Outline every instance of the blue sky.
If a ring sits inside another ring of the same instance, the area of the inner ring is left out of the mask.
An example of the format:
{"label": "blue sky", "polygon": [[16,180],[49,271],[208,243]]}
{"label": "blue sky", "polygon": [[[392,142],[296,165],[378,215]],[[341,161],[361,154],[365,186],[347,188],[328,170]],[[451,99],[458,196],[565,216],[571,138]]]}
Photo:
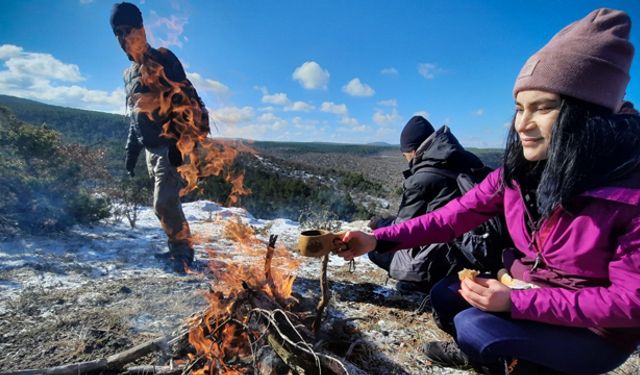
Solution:
{"label": "blue sky", "polygon": [[[382,141],[397,144],[402,127],[413,114],[423,114],[437,127],[447,123],[465,147],[502,147],[514,106],[511,91],[515,77],[528,57],[545,44],[562,27],[601,6],[625,10],[635,23],[630,40],[640,50],[640,0],[513,1],[484,0],[452,1],[364,1],[314,1],[228,0],[196,1],[134,0],[141,10],[152,47],[167,46],[178,56],[208,107],[217,127],[213,135],[261,140],[360,143]],[[2,0],[0,19],[0,92],[58,105],[124,114],[122,71],[130,64],[112,34],[108,21],[113,1],[89,0]],[[637,52],[632,67],[627,99],[640,104],[640,64]]]}

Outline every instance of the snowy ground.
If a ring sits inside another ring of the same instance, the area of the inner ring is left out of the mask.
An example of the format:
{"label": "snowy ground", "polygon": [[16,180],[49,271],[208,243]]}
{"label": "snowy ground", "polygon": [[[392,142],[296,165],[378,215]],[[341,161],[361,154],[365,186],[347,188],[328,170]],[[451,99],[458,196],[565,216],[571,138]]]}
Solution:
{"label": "snowy ground", "polygon": [[[179,275],[171,271],[167,264],[153,256],[166,251],[166,239],[151,209],[145,208],[140,213],[136,230],[123,223],[112,223],[89,227],[77,227],[68,233],[56,236],[18,238],[0,243],[0,371],[49,367],[62,364],[98,359],[158,336],[170,334],[192,313],[202,310],[206,304],[203,296],[212,281],[204,274]],[[332,257],[329,266],[329,278],[333,297],[327,313],[331,316],[353,317],[369,348],[381,353],[382,362],[368,369],[370,373],[390,374],[466,374],[433,366],[419,353],[420,344],[429,340],[448,338],[431,323],[430,314],[415,313],[422,296],[402,296],[385,283],[385,274],[365,259],[359,259],[355,273],[348,272],[348,265],[339,257]],[[256,219],[242,209],[221,207],[209,202],[200,201],[184,204],[184,210],[193,232],[200,242],[196,247],[196,258],[208,262],[208,249],[214,249],[237,262],[262,262],[262,257],[238,253],[238,244],[225,237],[223,226],[229,220],[239,221],[255,230],[258,238],[266,243],[269,234],[279,235],[278,243],[289,250],[288,256],[298,258],[299,265],[294,291],[297,295],[316,300],[319,290],[320,259],[299,257],[294,250],[300,228],[297,223],[285,219],[267,220]],[[640,365],[636,355],[617,374],[637,374]],[[167,359],[149,356],[139,362],[146,364],[164,364]],[[363,223],[344,224],[343,229],[362,229]]]}

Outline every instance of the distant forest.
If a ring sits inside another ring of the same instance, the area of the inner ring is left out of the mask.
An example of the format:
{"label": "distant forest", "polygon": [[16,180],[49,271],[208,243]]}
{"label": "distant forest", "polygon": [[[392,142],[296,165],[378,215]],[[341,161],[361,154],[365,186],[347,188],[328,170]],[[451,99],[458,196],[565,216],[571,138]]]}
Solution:
{"label": "distant forest", "polygon": [[[74,166],[85,168],[68,179],[80,189],[75,196],[80,198],[66,202],[47,201],[50,215],[60,214],[65,209],[64,205],[73,205],[74,213],[67,212],[64,222],[52,220],[56,225],[39,224],[42,230],[59,229],[77,222],[86,222],[103,219],[110,203],[112,212],[122,201],[149,204],[151,188],[143,157],[138,161],[136,177],[133,181],[124,175],[124,149],[128,128],[128,119],[122,115],[60,107],[0,94],[0,107],[5,107],[0,118],[0,140],[3,144],[3,154],[0,160],[0,180],[6,181],[10,166],[31,164],[17,172],[25,174],[20,184],[30,184],[32,204],[20,203],[24,212],[42,209],[42,202],[36,193],[54,196],[63,180],[50,175],[60,172],[70,173]],[[355,145],[314,142],[278,142],[250,141],[246,143],[261,157],[245,154],[238,158],[232,168],[245,172],[245,185],[252,189],[252,194],[241,199],[239,205],[246,208],[255,216],[265,218],[284,217],[296,220],[303,214],[310,211],[329,211],[344,220],[366,219],[385,210],[391,213],[399,196],[398,184],[404,164],[398,146],[382,144]],[[208,199],[223,203],[230,189],[221,178],[213,177],[200,181],[198,191],[187,196],[185,200]],[[31,147],[39,147],[46,144],[57,157],[39,164],[28,160],[28,152],[19,142],[31,142]],[[9,212],[19,202],[9,202],[0,200],[0,234],[3,226],[26,226],[16,220],[16,212]],[[501,163],[502,149],[472,149],[488,166],[495,167]],[[41,186],[29,174],[46,164],[51,171],[47,175],[49,185]],[[381,200],[391,201],[390,206],[382,204]],[[100,210],[93,216],[89,210]],[[94,202],[91,197],[103,197]],[[105,173],[88,173],[93,170]],[[15,185],[15,189],[26,187]]]}

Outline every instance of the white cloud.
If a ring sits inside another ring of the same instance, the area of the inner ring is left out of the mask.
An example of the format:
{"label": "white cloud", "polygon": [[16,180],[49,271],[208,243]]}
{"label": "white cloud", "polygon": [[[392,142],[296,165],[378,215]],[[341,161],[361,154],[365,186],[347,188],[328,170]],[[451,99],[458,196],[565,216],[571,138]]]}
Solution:
{"label": "white cloud", "polygon": [[384,75],[397,76],[399,73],[397,69],[393,67],[389,67],[381,70],[380,73]]}
{"label": "white cloud", "polygon": [[307,61],[297,68],[292,75],[293,79],[298,81],[305,89],[326,89],[330,75],[328,71],[322,68],[319,64],[314,61]]}
{"label": "white cloud", "polygon": [[342,91],[352,96],[371,96],[375,94],[375,90],[368,85],[361,82],[359,78],[354,78],[348,83],[342,87]]}
{"label": "white cloud", "polygon": [[[155,11],[151,11],[151,18],[149,21],[145,21],[145,30],[147,31],[150,44],[156,47],[160,46],[165,47],[175,46],[182,47],[183,44],[181,38],[184,32],[184,27],[188,22],[188,18],[185,14],[180,16],[172,15],[169,17],[160,17]],[[184,36],[182,39],[187,40]]]}
{"label": "white cloud", "polygon": [[204,78],[198,73],[191,72],[187,72],[187,77],[193,84],[197,91],[201,92],[204,91],[210,91],[214,92],[218,94],[226,94],[229,90],[228,86],[225,85],[218,81],[210,79]]}
{"label": "white cloud", "polygon": [[418,111],[413,114],[413,116],[420,116],[426,119],[429,119],[430,115],[428,112],[424,111]]}
{"label": "white cloud", "polygon": [[285,120],[277,116],[272,113],[264,113],[258,117],[258,122],[268,125],[273,130],[280,130],[285,128],[288,124],[287,120]]}
{"label": "white cloud", "polygon": [[240,124],[245,124],[255,117],[255,111],[251,106],[239,107],[231,106],[229,107],[224,107],[212,109],[210,112],[210,117],[216,122],[226,126],[236,126]]}
{"label": "white cloud", "polygon": [[318,120],[308,119],[304,119],[298,116],[297,116],[292,119],[292,122],[297,129],[300,129],[308,131],[313,131],[318,130],[319,121]]}
{"label": "white cloud", "polygon": [[484,115],[484,108],[480,108],[478,109],[472,113],[474,114],[474,115],[479,117]]}
{"label": "white cloud", "polygon": [[22,48],[14,45],[9,44],[5,44],[0,46],[0,60],[6,60],[10,58],[18,56],[23,50]]}
{"label": "white cloud", "polygon": [[335,114],[342,115],[346,115],[348,111],[346,105],[344,104],[338,104],[331,102],[323,102],[320,109],[323,112],[333,113]]}
{"label": "white cloud", "polygon": [[11,45],[4,45],[0,47],[0,51],[3,56],[2,60],[5,60],[5,65],[8,69],[6,72],[14,77],[29,78],[35,78],[66,81],[69,82],[76,82],[84,80],[77,65],[73,64],[66,64],[58,60],[50,54],[40,53],[23,52],[22,48]]}
{"label": "white cloud", "polygon": [[284,106],[286,105],[290,102],[286,93],[280,93],[270,94],[265,90],[263,93],[262,102],[264,103],[277,105]]}
{"label": "white cloud", "polygon": [[356,118],[347,116],[345,116],[340,119],[340,124],[347,125],[353,127],[358,126],[359,124],[358,120]]}
{"label": "white cloud", "polygon": [[383,100],[378,102],[377,104],[382,106],[393,107],[397,107],[397,100],[395,99],[389,99],[387,100]]}
{"label": "white cloud", "polygon": [[437,66],[436,64],[428,63],[420,63],[422,64],[418,64],[418,68],[417,68],[420,75],[429,80],[435,78],[436,74],[442,73],[442,69]]}
{"label": "white cloud", "polygon": [[382,126],[398,124],[402,121],[402,118],[394,107],[391,113],[385,113],[380,110],[376,110],[372,118],[375,123]]}
{"label": "white cloud", "polygon": [[4,61],[5,70],[0,70],[0,93],[46,102],[51,104],[93,110],[104,111],[116,113],[124,113],[125,105],[124,89],[118,88],[110,92],[102,90],[94,90],[74,84],[69,84],[85,80],[77,65],[64,63],[49,54],[41,53],[25,52],[21,47],[6,44],[0,46],[0,61]]}
{"label": "white cloud", "polygon": [[302,101],[297,101],[293,103],[292,103],[284,108],[285,111],[291,111],[308,112],[316,108],[312,105]]}

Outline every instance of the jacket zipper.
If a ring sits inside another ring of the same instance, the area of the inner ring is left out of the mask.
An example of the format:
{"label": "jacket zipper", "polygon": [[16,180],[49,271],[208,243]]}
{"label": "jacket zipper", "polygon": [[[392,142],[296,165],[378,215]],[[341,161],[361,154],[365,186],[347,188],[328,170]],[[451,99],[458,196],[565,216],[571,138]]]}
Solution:
{"label": "jacket zipper", "polygon": [[[531,237],[528,246],[529,250],[533,249],[535,251],[536,255],[533,266],[531,268],[531,272],[535,272],[538,267],[542,264],[543,266],[544,262],[542,257],[538,242],[536,241],[540,229],[546,220],[542,222],[535,223],[524,199],[521,189],[519,188],[519,193],[524,207],[525,213],[529,222],[534,224],[533,229],[530,235]],[[529,224],[525,223],[525,230],[528,225]]]}

